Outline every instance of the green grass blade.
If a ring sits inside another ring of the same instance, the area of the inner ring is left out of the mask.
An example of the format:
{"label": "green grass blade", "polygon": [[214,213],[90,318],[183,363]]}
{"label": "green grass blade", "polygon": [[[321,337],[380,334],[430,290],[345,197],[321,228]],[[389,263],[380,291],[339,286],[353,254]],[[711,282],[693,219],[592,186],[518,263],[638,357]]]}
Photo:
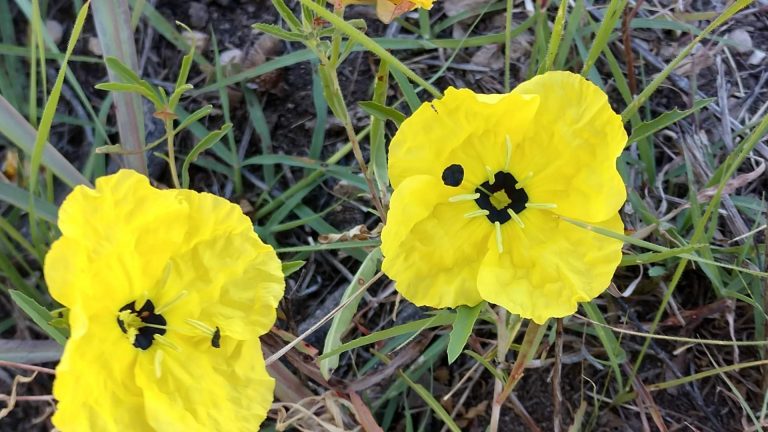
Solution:
{"label": "green grass blade", "polygon": [[226,123],[218,130],[210,132],[209,134],[197,143],[186,157],[183,162],[181,173],[182,178],[181,183],[182,188],[189,188],[189,173],[188,173],[190,164],[196,160],[201,153],[210,148],[218,142],[228,133],[232,126],[232,123]]}
{"label": "green grass blade", "polygon": [[34,322],[52,338],[62,345],[66,343],[67,337],[61,329],[52,326],[50,323],[54,318],[47,309],[44,308],[31,298],[20,292],[15,290],[10,290],[10,295],[13,300]]}
{"label": "green grass blade", "polygon": [[453,323],[448,346],[447,349],[448,361],[450,365],[457,359],[462,352],[474,328],[474,325],[485,303],[483,301],[474,307],[462,306],[456,307],[456,317]]}
{"label": "green grass blade", "polygon": [[632,133],[627,142],[627,146],[634,142],[649,136],[686,117],[700,110],[715,100],[714,98],[706,99],[695,101],[691,109],[681,111],[676,109],[662,114],[652,120],[644,122],[633,129]]}
{"label": "green grass blade", "polygon": [[[38,133],[33,128],[24,118],[20,113],[13,108],[9,102],[0,95],[0,132],[4,135],[14,144],[26,154],[31,155],[34,150],[34,144],[37,140]],[[43,147],[41,163],[49,169],[55,174],[65,183],[71,187],[81,184],[89,185],[88,180],[54,148],[51,144],[46,142]]]}
{"label": "green grass blade", "polygon": [[665,80],[704,38],[734,15],[739,11],[753,2],[753,0],[736,0],[720,15],[714,20],[675,57],[643,90],[622,113],[622,118],[625,122],[630,119]]}
{"label": "green grass blade", "polygon": [[428,328],[436,327],[451,324],[455,318],[455,314],[449,310],[441,310],[431,317],[395,326],[379,331],[370,334],[345,343],[334,349],[324,353],[317,359],[322,360],[329,357],[339,355],[344,352],[363,346],[383,340],[410,333],[416,333]]}
{"label": "green grass blade", "polygon": [[540,65],[538,72],[540,74],[552,69],[556,59],[564,30],[565,22],[565,18],[568,0],[561,0],[561,2],[555,20],[546,54],[545,62]]}
{"label": "green grass blade", "polygon": [[587,76],[600,54],[608,44],[611,34],[623,12],[629,0],[611,0],[590,48],[589,52],[583,66],[581,73],[583,76]]}
{"label": "green grass blade", "polygon": [[[376,273],[382,258],[381,250],[377,248],[368,255],[359,268],[353,279],[344,292],[340,301],[342,304],[350,300],[346,307],[339,312],[333,319],[324,343],[323,352],[329,352],[342,345],[342,337],[347,331],[357,311],[359,303],[362,298],[362,292],[358,293],[361,287],[365,285]],[[339,363],[339,355],[324,357],[319,363],[320,370],[323,376],[328,380]],[[354,294],[358,294],[355,299],[349,300]]]}
{"label": "green grass blade", "polygon": [[461,428],[459,428],[445,409],[434,397],[429,391],[420,384],[413,382],[405,373],[398,371],[399,376],[407,383],[409,387],[415,391],[427,404],[452,432],[461,432]]}

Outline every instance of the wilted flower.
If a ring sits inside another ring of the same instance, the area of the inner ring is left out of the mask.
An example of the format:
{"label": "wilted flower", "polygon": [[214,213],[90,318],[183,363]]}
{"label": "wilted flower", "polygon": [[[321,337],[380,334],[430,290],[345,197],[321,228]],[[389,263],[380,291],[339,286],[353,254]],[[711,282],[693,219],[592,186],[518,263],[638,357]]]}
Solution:
{"label": "wilted flower", "polygon": [[591,300],[607,288],[621,258],[622,242],[573,225],[564,219],[570,218],[621,233],[624,229],[618,211],[626,198],[625,187],[615,165],[627,139],[620,116],[613,112],[603,91],[582,77],[568,72],[549,72],[525,82],[508,94],[480,95],[468,90],[448,89],[444,98],[423,104],[400,128],[390,146],[389,172],[394,189],[386,226],[382,232],[383,269],[397,284],[397,289],[412,303],[440,308],[479,304],[483,299],[502,306],[511,312],[541,323],[552,317],[562,317],[574,312],[578,302]]}
{"label": "wilted flower", "polygon": [[276,319],[275,309],[284,289],[281,265],[273,249],[258,238],[247,218],[236,205],[214,195],[186,190],[159,190],[151,187],[146,177],[130,170],[97,179],[95,190],[79,186],[66,198],[59,211],[59,224],[63,236],[54,243],[45,260],[45,276],[52,296],[69,309],[70,336],[57,371],[53,393],[59,404],[52,423],[62,432],[109,431],[253,431],[262,422],[272,401],[274,381],[267,373],[258,337],[268,331]]}
{"label": "wilted flower", "polygon": [[389,23],[396,18],[405,13],[418,8],[431,10],[434,0],[336,0],[336,5],[363,4],[375,4],[378,18],[385,23]]}

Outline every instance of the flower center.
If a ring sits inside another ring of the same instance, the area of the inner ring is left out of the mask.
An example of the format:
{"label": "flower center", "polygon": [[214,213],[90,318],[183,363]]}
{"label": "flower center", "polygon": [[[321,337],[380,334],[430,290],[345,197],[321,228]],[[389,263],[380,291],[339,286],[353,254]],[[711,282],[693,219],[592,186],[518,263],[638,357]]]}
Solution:
{"label": "flower center", "polygon": [[513,218],[510,212],[518,214],[525,210],[528,202],[528,196],[524,189],[520,189],[516,188],[518,181],[511,173],[503,171],[498,171],[493,176],[493,182],[487,181],[483,183],[475,189],[475,193],[480,195],[475,200],[479,208],[488,212],[486,216],[491,223],[498,223],[503,224]]}
{"label": "flower center", "polygon": [[146,350],[152,345],[156,335],[164,335],[167,331],[165,327],[167,322],[165,318],[160,314],[155,312],[155,307],[151,300],[147,300],[137,311],[135,301],[128,303],[119,310],[117,318],[118,325],[123,333],[127,335],[129,339],[136,348]]}

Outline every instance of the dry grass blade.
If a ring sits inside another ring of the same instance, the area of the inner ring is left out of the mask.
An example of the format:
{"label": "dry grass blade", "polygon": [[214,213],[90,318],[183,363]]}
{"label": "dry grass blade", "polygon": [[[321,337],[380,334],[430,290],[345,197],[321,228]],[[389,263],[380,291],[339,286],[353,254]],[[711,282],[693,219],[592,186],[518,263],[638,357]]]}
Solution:
{"label": "dry grass blade", "polygon": [[[134,71],[138,71],[138,63],[133,32],[130,26],[130,12],[127,0],[99,0],[94,2],[93,9],[94,20],[104,58],[115,57]],[[145,143],[143,103],[138,95],[131,93],[117,93],[113,95],[117,121],[122,147],[127,151],[123,158],[127,167],[142,173],[147,173],[146,159],[143,151]],[[108,68],[110,82],[121,82],[120,77]]]}

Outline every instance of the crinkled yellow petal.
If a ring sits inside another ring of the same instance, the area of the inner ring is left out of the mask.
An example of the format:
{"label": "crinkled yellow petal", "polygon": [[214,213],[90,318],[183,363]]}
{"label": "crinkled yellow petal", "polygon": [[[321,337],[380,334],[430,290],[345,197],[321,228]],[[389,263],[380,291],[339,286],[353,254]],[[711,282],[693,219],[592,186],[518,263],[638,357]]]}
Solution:
{"label": "crinkled yellow petal", "polygon": [[[533,320],[540,324],[553,317],[564,317],[576,311],[578,302],[590,301],[606,289],[621,259],[622,242],[576,226],[565,221],[548,211],[529,209],[520,214],[525,223],[524,229],[508,224],[504,232],[504,243],[511,245],[499,254],[493,241],[488,243],[486,256],[480,267],[477,283],[481,295],[485,300],[500,305],[511,312]],[[595,225],[623,234],[623,224],[618,213],[614,213],[611,218]]]}
{"label": "crinkled yellow petal", "polygon": [[525,186],[531,202],[557,203],[556,213],[589,222],[597,222],[608,219],[618,210],[626,199],[625,186],[616,168],[616,160],[626,144],[627,136],[620,116],[613,111],[604,92],[594,84],[580,76],[569,72],[556,71],[543,74],[520,84],[512,93],[539,96],[540,105],[521,145],[515,148],[513,170],[519,172],[532,172],[532,180]]}
{"label": "crinkled yellow petal", "polygon": [[393,193],[387,223],[382,233],[383,271],[396,282],[397,289],[402,295],[415,304],[438,308],[477,304],[482,300],[477,290],[477,272],[483,256],[477,252],[484,249],[492,230],[484,217],[467,218],[463,215],[476,209],[474,202],[449,202],[450,197],[456,195],[455,188],[447,187],[439,180],[425,174],[407,178]]}
{"label": "crinkled yellow petal", "polygon": [[389,159],[389,174],[395,191],[406,178],[416,175],[428,175],[440,179],[444,170],[451,165],[458,164],[464,168],[464,185],[472,189],[487,179],[486,166],[496,171],[504,168],[507,158],[507,136],[513,148],[512,157],[517,157],[514,149],[518,147],[524,137],[538,105],[538,98],[514,93],[505,95],[478,95],[470,90],[449,88],[442,99],[422,104],[420,108],[403,123],[390,144]]}
{"label": "crinkled yellow petal", "polygon": [[142,357],[136,365],[136,382],[144,391],[144,401],[147,420],[156,431],[252,431],[258,429],[271,405],[275,382],[267,373],[259,340],[255,338],[245,341],[240,341],[209,353],[204,341],[193,343],[187,341],[179,345],[180,352],[165,351],[159,367],[160,373],[158,378],[154,358]]}
{"label": "crinkled yellow petal", "polygon": [[[160,191],[150,186],[147,177],[130,170],[122,170],[115,174],[97,179],[95,190],[80,185],[70,193],[60,207],[58,224],[62,232],[62,237],[71,244],[76,243],[85,254],[87,268],[79,270],[90,274],[96,267],[109,273],[118,266],[126,279],[118,279],[116,275],[92,286],[93,292],[76,283],[64,285],[53,282],[49,284],[52,295],[63,304],[68,304],[72,295],[85,296],[93,299],[104,296],[106,288],[100,284],[119,283],[121,288],[116,291],[125,293],[125,298],[135,298],[148,289],[160,276],[170,256],[179,248],[188,229],[188,206],[171,191]],[[73,247],[65,247],[61,254],[66,256]],[[103,261],[107,267],[93,264]]]}
{"label": "crinkled yellow petal", "polygon": [[152,431],[144,415],[136,415],[143,411],[143,398],[141,389],[137,386],[133,374],[137,355],[134,348],[125,342],[124,336],[114,325],[114,314],[86,317],[78,307],[70,311],[71,334],[61,359],[56,369],[57,373],[53,388],[53,395],[58,402],[52,421],[60,431],[95,432]]}

